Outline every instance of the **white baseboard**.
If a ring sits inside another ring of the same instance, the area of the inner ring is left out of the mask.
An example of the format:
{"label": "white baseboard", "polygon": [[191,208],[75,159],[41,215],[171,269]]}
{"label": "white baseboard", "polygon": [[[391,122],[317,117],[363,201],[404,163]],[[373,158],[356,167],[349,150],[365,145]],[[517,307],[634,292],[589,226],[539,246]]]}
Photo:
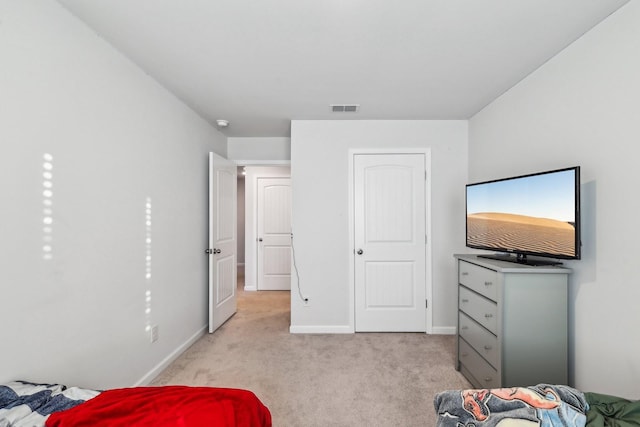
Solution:
{"label": "white baseboard", "polygon": [[208,325],[206,325],[185,342],[177,348],[133,385],[136,386],[144,386],[150,384],[153,379],[155,378],[186,350],[206,333],[208,329]]}
{"label": "white baseboard", "polygon": [[245,285],[243,289],[245,290],[243,291],[257,291],[257,290],[256,286],[249,286]]}
{"label": "white baseboard", "polygon": [[[354,329],[348,326],[290,326],[290,333],[293,334],[346,334],[355,333]],[[433,335],[456,335],[457,329],[454,325],[449,327],[434,327],[431,333]]]}
{"label": "white baseboard", "polygon": [[355,332],[354,329],[348,326],[290,326],[290,333],[295,334],[350,334]]}
{"label": "white baseboard", "polygon": [[432,330],[431,334],[436,335],[455,335],[457,332],[457,328],[454,326],[444,326],[442,327],[433,327]]}

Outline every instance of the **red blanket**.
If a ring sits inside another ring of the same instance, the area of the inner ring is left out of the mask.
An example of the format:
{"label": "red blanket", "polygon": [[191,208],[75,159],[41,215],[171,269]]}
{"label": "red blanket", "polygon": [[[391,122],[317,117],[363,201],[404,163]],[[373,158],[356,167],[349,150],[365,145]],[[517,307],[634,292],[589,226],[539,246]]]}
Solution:
{"label": "red blanket", "polygon": [[252,392],[246,390],[203,387],[165,386],[163,387],[141,387],[107,390],[94,398],[69,410],[53,413],[46,421],[46,427],[80,427],[87,426],[96,427],[113,426],[194,427],[209,426],[230,427],[234,426],[253,427],[268,427],[272,425],[270,412]]}

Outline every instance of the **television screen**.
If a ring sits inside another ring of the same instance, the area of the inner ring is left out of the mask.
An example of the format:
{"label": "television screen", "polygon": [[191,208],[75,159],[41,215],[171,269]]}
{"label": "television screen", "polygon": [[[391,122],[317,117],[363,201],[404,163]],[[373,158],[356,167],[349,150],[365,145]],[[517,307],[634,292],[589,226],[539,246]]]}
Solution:
{"label": "television screen", "polygon": [[565,259],[580,259],[580,218],[579,207],[580,187],[579,166],[563,169],[466,185],[466,245],[471,248],[493,250],[508,254],[516,254],[515,262],[526,262],[526,255]]}

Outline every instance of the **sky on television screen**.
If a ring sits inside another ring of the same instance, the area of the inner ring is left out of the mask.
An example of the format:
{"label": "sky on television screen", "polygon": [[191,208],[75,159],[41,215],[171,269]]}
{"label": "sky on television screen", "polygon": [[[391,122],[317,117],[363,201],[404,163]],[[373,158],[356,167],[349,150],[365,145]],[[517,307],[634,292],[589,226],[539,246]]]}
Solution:
{"label": "sky on television screen", "polygon": [[574,222],[574,205],[575,170],[564,171],[472,185],[467,187],[467,214],[482,213],[505,213],[523,215],[539,218],[547,218],[567,222]]}

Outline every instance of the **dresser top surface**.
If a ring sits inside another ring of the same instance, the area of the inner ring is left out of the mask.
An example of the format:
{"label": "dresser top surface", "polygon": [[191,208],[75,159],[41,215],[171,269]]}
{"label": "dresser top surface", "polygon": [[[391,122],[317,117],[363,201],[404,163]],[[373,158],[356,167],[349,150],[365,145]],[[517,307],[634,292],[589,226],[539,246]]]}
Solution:
{"label": "dresser top surface", "polygon": [[498,260],[478,257],[477,255],[469,254],[454,254],[455,259],[463,260],[473,264],[497,271],[503,273],[520,273],[559,274],[568,274],[573,271],[569,268],[558,266],[533,266]]}

